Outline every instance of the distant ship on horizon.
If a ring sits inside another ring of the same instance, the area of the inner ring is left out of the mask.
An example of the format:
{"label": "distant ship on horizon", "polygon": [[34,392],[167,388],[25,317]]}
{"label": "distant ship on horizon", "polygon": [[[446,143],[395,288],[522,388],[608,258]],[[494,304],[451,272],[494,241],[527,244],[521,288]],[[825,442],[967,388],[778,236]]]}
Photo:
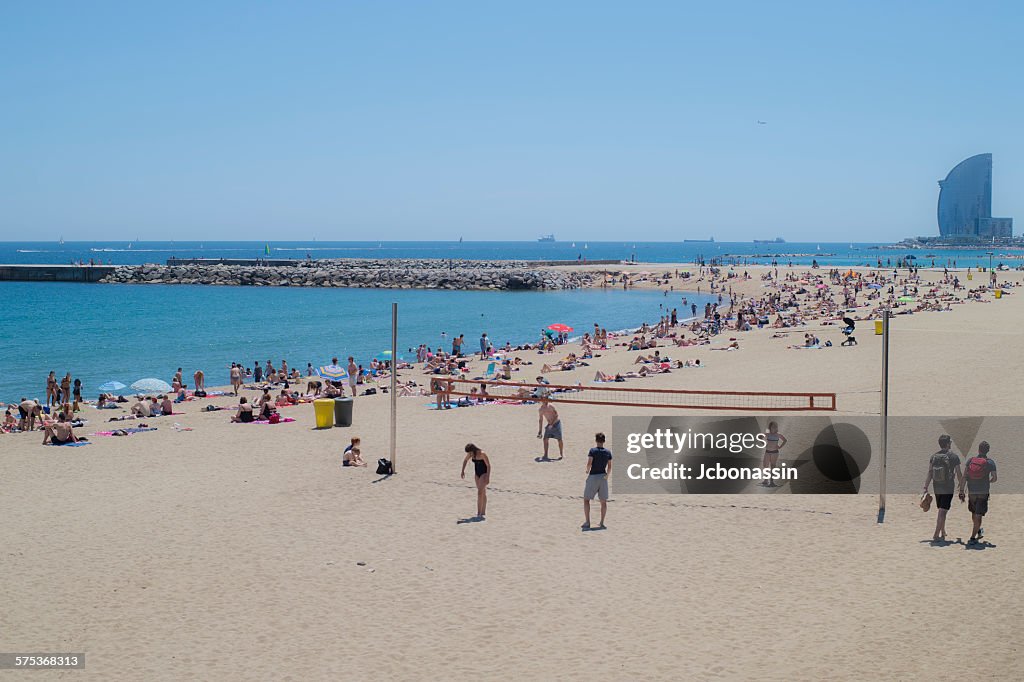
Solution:
{"label": "distant ship on horizon", "polygon": [[776,238],[768,240],[764,240],[754,239],[752,243],[759,244],[770,244],[774,243],[779,244],[785,243],[784,239],[780,237],[776,237]]}
{"label": "distant ship on horizon", "polygon": [[684,239],[683,242],[686,243],[714,243],[715,240],[713,236],[708,239]]}
{"label": "distant ship on horizon", "polygon": [[555,242],[556,240],[554,234],[549,234],[547,235],[543,235],[537,239],[538,242]]}

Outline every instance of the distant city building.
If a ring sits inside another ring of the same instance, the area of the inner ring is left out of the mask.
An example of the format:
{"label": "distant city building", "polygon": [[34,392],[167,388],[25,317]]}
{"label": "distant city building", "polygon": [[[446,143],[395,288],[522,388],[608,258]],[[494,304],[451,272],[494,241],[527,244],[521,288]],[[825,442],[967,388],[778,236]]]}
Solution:
{"label": "distant city building", "polygon": [[937,211],[940,236],[950,238],[1012,238],[1012,218],[992,218],[992,153],[974,155],[961,162],[951,170],[944,180],[939,181],[940,189]]}

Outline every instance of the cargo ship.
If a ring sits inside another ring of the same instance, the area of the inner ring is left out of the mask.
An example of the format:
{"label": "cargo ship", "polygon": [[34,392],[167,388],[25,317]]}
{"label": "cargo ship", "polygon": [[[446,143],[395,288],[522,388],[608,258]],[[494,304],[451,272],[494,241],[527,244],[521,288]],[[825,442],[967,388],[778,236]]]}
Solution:
{"label": "cargo ship", "polygon": [[537,239],[538,242],[555,242],[556,240],[554,234],[549,234],[547,235],[543,235]]}
{"label": "cargo ship", "polygon": [[753,243],[758,244],[780,244],[785,243],[784,239],[780,237],[776,237],[775,239],[765,240],[759,240],[757,239],[753,240]]}

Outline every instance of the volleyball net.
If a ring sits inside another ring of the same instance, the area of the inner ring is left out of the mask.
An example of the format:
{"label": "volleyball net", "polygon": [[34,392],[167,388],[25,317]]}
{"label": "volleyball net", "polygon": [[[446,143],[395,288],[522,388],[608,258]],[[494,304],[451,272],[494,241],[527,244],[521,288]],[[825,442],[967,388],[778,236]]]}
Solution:
{"label": "volleyball net", "polygon": [[478,380],[434,377],[431,382],[431,394],[444,392],[453,397],[526,402],[535,402],[544,397],[559,403],[661,408],[774,412],[781,411],[836,411],[836,393],[801,392],[729,391],[640,388],[606,385],[566,385],[512,382],[496,380]]}

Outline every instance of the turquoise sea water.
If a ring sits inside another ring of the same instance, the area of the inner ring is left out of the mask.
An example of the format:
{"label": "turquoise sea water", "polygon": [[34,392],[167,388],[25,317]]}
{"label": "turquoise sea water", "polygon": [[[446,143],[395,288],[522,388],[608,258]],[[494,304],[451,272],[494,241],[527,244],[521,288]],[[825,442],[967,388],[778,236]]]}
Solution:
{"label": "turquoise sea water", "polygon": [[[352,354],[363,364],[390,346],[391,301],[399,303],[399,354],[423,342],[438,348],[446,331],[445,350],[449,350],[452,335],[465,334],[468,351],[477,350],[481,333],[486,331],[495,345],[536,340],[542,327],[558,321],[574,327],[581,335],[597,322],[611,331],[659,319],[662,305],[677,307],[682,318],[681,292],[666,297],[656,291],[597,290],[528,292],[225,287],[12,282],[0,282],[0,359],[0,401],[11,402],[23,396],[45,398],[45,377],[50,370],[82,379],[86,397],[96,397],[98,384],[114,379],[128,385],[141,378],[156,377],[169,382],[176,368],[182,366],[188,379],[197,367],[205,371],[208,386],[228,384],[228,365],[234,360],[250,367],[269,358],[278,367],[282,358],[305,374],[306,363],[328,364],[333,354],[342,359]],[[709,297],[686,295],[701,308]]]}
{"label": "turquoise sea water", "polygon": [[[380,241],[320,242],[316,241],[288,242],[82,242],[68,241],[63,244],[52,242],[0,242],[0,263],[64,263],[93,260],[118,264],[163,263],[172,256],[183,258],[268,258],[281,259],[328,258],[415,258],[519,260],[630,260],[634,255],[637,261],[688,263],[700,257],[706,260],[722,258],[739,262],[768,262],[774,255],[787,262],[809,264],[814,257],[824,266],[872,265],[912,253],[924,261],[929,254],[934,254],[938,263],[956,259],[961,267],[988,264],[987,250],[974,249],[918,251],[875,249],[875,243],[827,242],[767,244],[747,242],[604,242],[570,241],[544,242],[530,241],[508,242],[398,242]],[[808,254],[790,258],[789,254]],[[1024,251],[1016,250],[1018,258]]]}

